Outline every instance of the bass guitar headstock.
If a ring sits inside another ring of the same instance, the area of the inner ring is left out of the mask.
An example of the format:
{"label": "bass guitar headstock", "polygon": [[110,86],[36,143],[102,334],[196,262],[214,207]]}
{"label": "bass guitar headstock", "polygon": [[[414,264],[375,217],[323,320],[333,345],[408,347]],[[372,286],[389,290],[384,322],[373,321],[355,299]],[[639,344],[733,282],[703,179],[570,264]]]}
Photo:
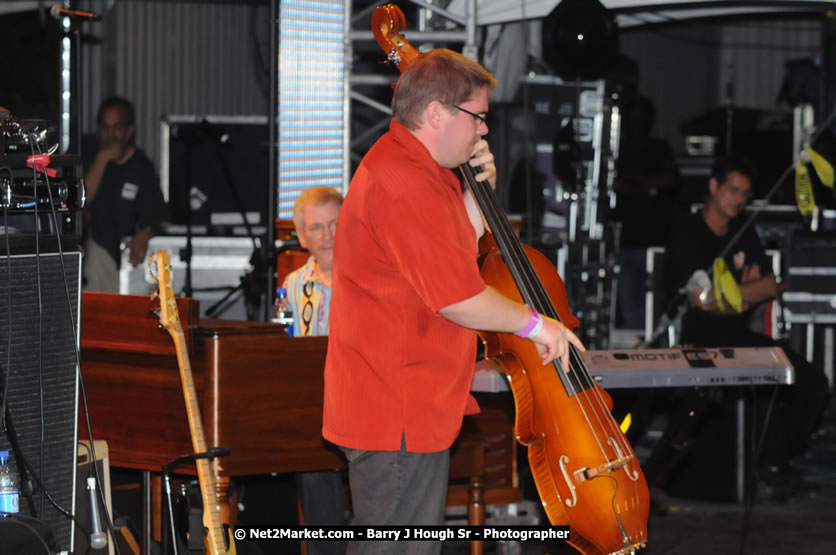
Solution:
{"label": "bass guitar headstock", "polygon": [[152,254],[149,260],[149,270],[156,284],[156,288],[152,297],[159,296],[160,314],[160,324],[171,334],[176,334],[180,329],[179,315],[172,283],[170,258],[168,252],[163,249]]}
{"label": "bass guitar headstock", "polygon": [[376,8],[372,15],[372,30],[378,44],[386,54],[389,61],[398,67],[402,71],[421,54],[400,34],[406,28],[406,19],[401,9],[392,3]]}

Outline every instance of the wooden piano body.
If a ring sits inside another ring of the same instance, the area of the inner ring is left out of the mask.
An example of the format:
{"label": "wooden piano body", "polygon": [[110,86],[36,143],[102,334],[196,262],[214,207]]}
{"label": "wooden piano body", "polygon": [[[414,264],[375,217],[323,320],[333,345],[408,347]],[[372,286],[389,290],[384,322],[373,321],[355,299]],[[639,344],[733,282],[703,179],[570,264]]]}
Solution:
{"label": "wooden piano body", "polygon": [[[221,474],[225,477],[339,468],[345,464],[338,450],[321,438],[323,385],[322,375],[327,337],[288,338],[280,326],[264,323],[198,319],[197,304],[189,299],[178,299],[178,309],[186,338],[208,446],[229,446],[232,452],[221,460]],[[108,441],[111,465],[157,472],[174,458],[193,453],[174,344],[167,332],[158,325],[157,302],[149,297],[86,292],[82,296],[81,364],[94,439]],[[87,438],[86,425],[80,425],[79,437]]]}

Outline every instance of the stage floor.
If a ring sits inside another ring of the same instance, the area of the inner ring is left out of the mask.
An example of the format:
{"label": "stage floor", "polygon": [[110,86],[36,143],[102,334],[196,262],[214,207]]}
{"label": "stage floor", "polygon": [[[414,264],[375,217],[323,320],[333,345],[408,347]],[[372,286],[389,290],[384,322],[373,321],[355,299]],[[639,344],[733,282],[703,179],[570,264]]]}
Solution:
{"label": "stage floor", "polygon": [[[836,553],[836,429],[836,402],[831,402],[821,431],[811,443],[811,449],[805,456],[794,461],[794,465],[813,489],[797,492],[782,502],[766,498],[768,493],[763,486],[758,488],[755,501],[748,509],[740,504],[710,502],[680,498],[664,498],[667,512],[652,510],[648,526],[649,544],[639,555],[706,555],[746,554],[771,555]],[[578,552],[566,545],[532,543],[509,545],[485,544],[485,552],[506,555],[522,555],[569,554]],[[464,554],[468,552],[465,544],[445,544],[442,555]],[[748,530],[744,547],[740,547],[747,521]]]}

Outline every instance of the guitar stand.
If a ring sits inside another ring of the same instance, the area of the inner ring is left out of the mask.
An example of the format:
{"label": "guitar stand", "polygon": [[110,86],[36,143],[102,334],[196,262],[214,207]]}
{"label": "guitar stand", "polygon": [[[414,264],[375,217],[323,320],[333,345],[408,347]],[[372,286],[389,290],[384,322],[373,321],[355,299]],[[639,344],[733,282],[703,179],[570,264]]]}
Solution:
{"label": "guitar stand", "polygon": [[[174,469],[183,464],[201,459],[212,459],[230,454],[230,448],[226,446],[208,448],[207,451],[176,458],[162,468],[162,477],[166,498],[166,507],[168,514],[168,526],[162,526],[161,535],[161,551],[163,555],[168,555],[169,533],[174,555],[178,555],[178,539],[174,519],[171,486],[171,474]],[[192,541],[197,542],[196,546],[203,550],[204,546],[202,533],[200,534],[190,534],[190,552]],[[190,532],[194,530],[190,522]],[[203,530],[199,522],[198,530]]]}

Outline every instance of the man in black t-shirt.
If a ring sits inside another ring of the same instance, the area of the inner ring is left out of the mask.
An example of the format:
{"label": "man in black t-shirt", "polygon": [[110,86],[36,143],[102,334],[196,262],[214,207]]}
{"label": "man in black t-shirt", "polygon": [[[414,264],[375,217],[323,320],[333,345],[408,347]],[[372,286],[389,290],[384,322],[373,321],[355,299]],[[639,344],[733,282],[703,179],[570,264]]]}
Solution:
{"label": "man in black t-shirt", "polygon": [[[687,284],[697,270],[710,270],[715,260],[737,234],[743,222],[740,216],[751,194],[752,172],[745,160],[733,156],[716,162],[709,184],[709,193],[701,211],[684,220],[672,235],[665,249],[664,275],[666,292],[670,297]],[[741,314],[730,308],[728,302],[717,303],[716,293],[711,287],[690,287],[689,308],[683,319],[680,343],[707,346],[749,346],[752,340],[747,324],[749,312],[754,306],[774,298],[779,290],[768,258],[753,227],[749,226],[723,256],[727,267],[738,283],[745,310]]]}
{"label": "man in black t-shirt", "polygon": [[84,149],[83,160],[88,201],[85,212],[86,234],[84,258],[84,272],[87,290],[118,292],[119,287],[120,243],[127,238],[131,265],[143,263],[150,237],[159,230],[160,223],[167,218],[167,211],[154,167],[146,155],[134,145],[135,119],[133,105],[123,98],[113,97],[102,102],[98,114],[98,145],[93,149]]}
{"label": "man in black t-shirt", "polygon": [[[706,202],[701,210],[684,221],[674,232],[665,249],[664,277],[666,293],[670,298],[690,282],[694,285],[687,287],[689,307],[682,320],[680,344],[701,347],[762,347],[779,345],[771,337],[752,331],[748,321],[755,306],[772,299],[778,294],[778,286],[770,262],[753,227],[749,227],[727,248],[744,224],[743,210],[751,195],[753,171],[748,161],[733,154],[717,161],[712,170]],[[789,471],[787,464],[791,458],[806,451],[808,438],[816,429],[829,397],[827,379],[822,371],[789,349],[783,349],[795,369],[795,383],[791,386],[782,386],[778,393],[778,409],[773,417],[760,462],[764,471],[781,474]],[[727,299],[718,302],[719,293],[710,286],[712,280],[702,284],[692,276],[699,270],[708,271],[713,267],[714,260],[726,251],[722,259],[738,283],[744,311],[740,313],[733,309]]]}

